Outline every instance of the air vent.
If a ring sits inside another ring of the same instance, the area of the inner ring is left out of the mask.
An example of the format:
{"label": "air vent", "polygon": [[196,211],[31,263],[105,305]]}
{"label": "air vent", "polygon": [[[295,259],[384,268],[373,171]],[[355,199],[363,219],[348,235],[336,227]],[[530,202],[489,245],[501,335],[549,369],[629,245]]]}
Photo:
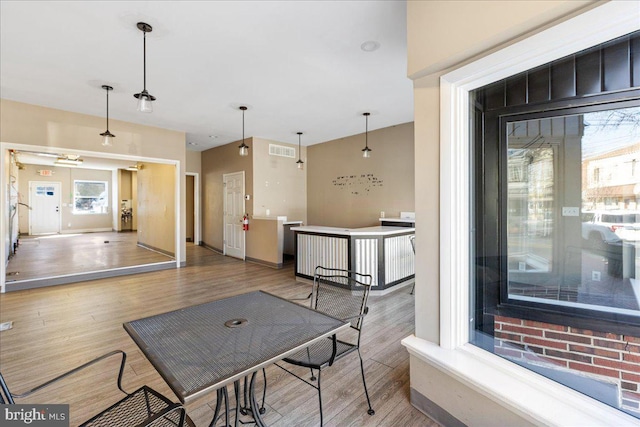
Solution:
{"label": "air vent", "polygon": [[296,158],[296,152],[295,148],[291,147],[284,146],[272,144],[269,144],[269,155],[285,157],[292,158]]}

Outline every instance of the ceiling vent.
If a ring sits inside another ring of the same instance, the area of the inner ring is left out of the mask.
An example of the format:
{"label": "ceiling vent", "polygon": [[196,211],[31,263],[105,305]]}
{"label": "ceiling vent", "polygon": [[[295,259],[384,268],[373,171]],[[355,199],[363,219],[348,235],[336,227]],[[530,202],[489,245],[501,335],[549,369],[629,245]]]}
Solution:
{"label": "ceiling vent", "polygon": [[295,158],[296,156],[295,148],[291,147],[284,146],[272,144],[269,144],[269,155],[276,156],[286,157],[291,158]]}

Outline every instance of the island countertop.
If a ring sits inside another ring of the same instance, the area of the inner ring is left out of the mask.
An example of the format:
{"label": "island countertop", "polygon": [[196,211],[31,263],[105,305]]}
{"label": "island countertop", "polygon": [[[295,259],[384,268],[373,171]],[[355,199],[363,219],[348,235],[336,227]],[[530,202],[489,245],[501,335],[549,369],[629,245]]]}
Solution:
{"label": "island countertop", "polygon": [[313,233],[338,235],[353,236],[371,235],[374,236],[385,236],[410,232],[415,230],[415,228],[387,226],[376,226],[360,228],[347,228],[320,226],[302,226],[298,227],[292,227],[291,230],[297,232]]}

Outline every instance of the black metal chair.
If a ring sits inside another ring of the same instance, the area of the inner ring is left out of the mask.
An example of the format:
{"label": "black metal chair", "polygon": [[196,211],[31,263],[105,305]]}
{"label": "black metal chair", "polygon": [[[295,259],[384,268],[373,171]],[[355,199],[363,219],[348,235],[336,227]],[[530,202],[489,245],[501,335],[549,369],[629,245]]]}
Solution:
{"label": "black metal chair", "polygon": [[[415,257],[415,235],[411,235],[409,238],[412,248],[412,250]],[[409,293],[412,295],[414,294],[415,286],[415,278],[414,281],[411,292]]]}
{"label": "black metal chair", "polygon": [[109,357],[120,354],[122,357],[116,386],[127,396],[82,424],[81,426],[94,427],[165,426],[195,426],[182,405],[174,403],[161,394],[147,386],[143,386],[132,393],[127,393],[122,387],[122,378],[126,360],[126,353],[120,350],[116,350],[103,355],[52,379],[22,394],[12,394],[0,372],[0,404],[15,404],[14,399],[24,398],[90,366]]}
{"label": "black metal chair", "polygon": [[[348,340],[334,336],[299,351],[282,360],[287,363],[311,369],[311,381],[318,381],[316,385],[290,371],[279,364],[277,366],[313,387],[318,391],[321,426],[323,422],[322,397],[321,390],[321,373],[324,368],[332,366],[334,362],[353,352],[357,352],[359,357],[363,384],[366,397],[369,408],[367,412],[373,416],[375,412],[372,407],[366,384],[363,362],[360,352],[360,341],[364,317],[368,313],[367,301],[371,288],[372,276],[345,270],[326,268],[319,266],[315,270],[312,294],[308,297],[312,308],[349,323],[356,332],[354,339]],[[317,378],[313,373],[317,369]]]}

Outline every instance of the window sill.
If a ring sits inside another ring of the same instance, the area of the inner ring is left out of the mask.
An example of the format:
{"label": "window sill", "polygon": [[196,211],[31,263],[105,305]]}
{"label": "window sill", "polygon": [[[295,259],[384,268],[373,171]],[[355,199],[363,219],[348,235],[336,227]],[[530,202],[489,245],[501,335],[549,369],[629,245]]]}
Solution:
{"label": "window sill", "polygon": [[536,424],[560,426],[626,426],[638,426],[638,419],[613,408],[472,345],[466,344],[453,350],[447,349],[412,335],[401,341],[411,355],[434,367],[470,388],[524,418]]}

